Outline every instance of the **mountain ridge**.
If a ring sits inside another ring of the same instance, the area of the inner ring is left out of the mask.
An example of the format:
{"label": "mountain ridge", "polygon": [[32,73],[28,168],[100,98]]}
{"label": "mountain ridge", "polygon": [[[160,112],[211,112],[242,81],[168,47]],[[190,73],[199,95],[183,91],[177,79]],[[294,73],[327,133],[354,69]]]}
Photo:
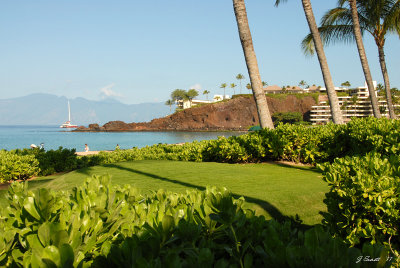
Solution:
{"label": "mountain ridge", "polygon": [[[64,96],[59,96],[46,93],[34,93],[29,95],[6,99],[0,99],[0,125],[59,125],[68,120],[68,110],[67,103],[68,99]],[[73,99],[69,99],[71,106],[71,120],[73,124],[86,125],[95,122],[101,124],[115,120],[122,120],[130,122],[142,122],[149,121],[155,118],[166,116],[169,112],[170,108],[162,103],[125,104],[115,99],[108,99],[99,101],[86,99],[81,97],[78,97]]]}

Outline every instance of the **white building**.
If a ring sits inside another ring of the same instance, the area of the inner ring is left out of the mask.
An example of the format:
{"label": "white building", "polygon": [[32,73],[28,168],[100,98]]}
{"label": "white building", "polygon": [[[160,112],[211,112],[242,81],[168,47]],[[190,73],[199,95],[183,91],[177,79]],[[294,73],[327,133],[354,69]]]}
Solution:
{"label": "white building", "polygon": [[188,100],[184,100],[182,104],[182,108],[185,109],[190,108],[197,105],[202,104],[211,103],[211,101],[205,100],[198,100],[194,99],[190,101]]}
{"label": "white building", "polygon": [[[339,105],[342,112],[343,118],[345,122],[349,122],[352,117],[364,117],[373,116],[372,106],[370,100],[368,88],[366,82],[364,86],[351,89],[334,87],[337,92],[346,92],[347,94],[343,94],[338,96]],[[330,105],[329,107],[327,96],[324,96],[326,100],[321,100],[318,105],[312,106],[310,113],[310,121],[314,124],[323,124],[328,122],[331,120],[331,116]],[[388,109],[385,98],[377,95],[376,87],[377,85],[376,81],[373,81],[375,91],[378,101],[378,105],[382,115],[388,117]],[[327,90],[325,88],[321,88],[321,91]],[[398,107],[400,105],[394,105],[394,107]]]}

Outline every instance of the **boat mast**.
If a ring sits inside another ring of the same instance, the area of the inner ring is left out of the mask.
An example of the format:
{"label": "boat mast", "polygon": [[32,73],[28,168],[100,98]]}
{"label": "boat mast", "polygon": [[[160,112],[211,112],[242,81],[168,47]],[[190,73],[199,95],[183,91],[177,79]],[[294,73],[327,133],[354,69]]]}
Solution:
{"label": "boat mast", "polygon": [[68,121],[71,121],[70,110],[70,103],[68,99]]}

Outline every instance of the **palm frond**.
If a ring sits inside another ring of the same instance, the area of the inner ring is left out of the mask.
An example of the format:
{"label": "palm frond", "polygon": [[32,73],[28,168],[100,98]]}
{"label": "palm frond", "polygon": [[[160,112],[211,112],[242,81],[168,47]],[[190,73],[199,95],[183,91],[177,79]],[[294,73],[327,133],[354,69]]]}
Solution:
{"label": "palm frond", "polygon": [[[324,15],[321,20],[321,27],[333,25],[353,25],[351,12],[350,8],[338,7],[327,11]],[[371,33],[374,31],[373,26],[368,18],[368,16],[359,12],[359,21],[362,33],[366,30],[370,32]]]}
{"label": "palm frond", "polygon": [[337,4],[339,7],[343,7],[347,2],[348,4],[348,0],[338,0],[337,3]]}
{"label": "palm frond", "polygon": [[390,2],[391,6],[390,7],[384,15],[386,15],[382,18],[383,20],[383,24],[382,24],[385,31],[393,33],[397,33],[400,38],[400,0],[395,1],[391,0],[386,2]]}
{"label": "palm frond", "polygon": [[314,43],[313,38],[311,33],[310,33],[302,40],[301,45],[301,49],[306,56],[310,56],[314,55],[315,51]]}
{"label": "palm frond", "polygon": [[370,33],[374,32],[374,28],[376,24],[375,24],[370,20],[368,15],[363,13],[358,12],[360,13],[358,13],[360,27],[362,32],[366,30],[370,32]]}
{"label": "palm frond", "polygon": [[[347,44],[355,41],[353,31],[352,25],[327,25],[318,28],[324,46],[341,42]],[[303,52],[306,56],[312,56],[315,52],[314,43],[311,32],[301,41],[301,48]]]}
{"label": "palm frond", "polygon": [[[342,42],[347,44],[355,41],[354,36],[353,30],[353,26],[351,25],[329,25],[327,26],[319,27],[319,31],[322,39],[325,45],[328,45]],[[363,30],[362,33],[363,35]]]}
{"label": "palm frond", "polygon": [[350,10],[346,8],[338,7],[327,11],[323,16],[321,20],[321,26],[338,24],[345,25],[352,24],[352,19]]}
{"label": "palm frond", "polygon": [[281,2],[283,3],[288,1],[286,0],[276,0],[275,2],[275,6],[278,7]]}

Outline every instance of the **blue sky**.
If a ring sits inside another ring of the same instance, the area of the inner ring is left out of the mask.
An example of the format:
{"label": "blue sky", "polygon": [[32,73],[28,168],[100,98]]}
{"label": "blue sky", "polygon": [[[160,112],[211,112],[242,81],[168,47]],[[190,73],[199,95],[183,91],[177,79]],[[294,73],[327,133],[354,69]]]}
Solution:
{"label": "blue sky", "polygon": [[[161,102],[167,100],[174,89],[207,89],[213,94],[221,94],[220,83],[239,83],[234,77],[240,72],[248,78],[231,0],[152,0],[144,1],[68,0],[0,1],[0,99],[23,96],[33,93],[48,93],[71,98],[80,97],[97,100],[110,95],[125,103]],[[272,85],[297,85],[301,79],[311,84],[324,85],[316,57],[305,57],[300,48],[301,39],[309,32],[300,1],[289,1],[276,9],[272,0],[246,0],[247,10],[262,79]],[[355,44],[347,45],[336,45],[325,48],[334,83],[338,85],[347,80],[354,86],[364,85],[364,79]],[[400,87],[400,40],[393,35],[387,38],[385,49],[389,74],[393,87]],[[382,82],[376,46],[372,38],[366,37],[364,41],[374,81]],[[318,22],[325,11],[335,6],[336,1],[313,0],[312,4]],[[249,83],[247,78],[243,83]]]}

